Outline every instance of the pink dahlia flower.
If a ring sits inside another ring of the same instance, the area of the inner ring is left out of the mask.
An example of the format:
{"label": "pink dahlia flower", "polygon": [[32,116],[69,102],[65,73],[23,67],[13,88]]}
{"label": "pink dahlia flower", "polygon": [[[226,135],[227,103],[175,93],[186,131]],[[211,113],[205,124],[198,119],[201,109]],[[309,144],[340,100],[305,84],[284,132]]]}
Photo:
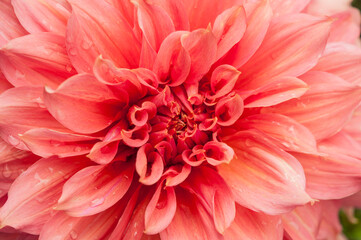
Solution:
{"label": "pink dahlia flower", "polygon": [[329,240],[339,238],[340,228],[337,218],[339,200],[361,191],[361,107],[361,49],[356,46],[359,30],[354,12],[315,11],[316,1],[300,0],[72,0],[1,0],[0,5],[0,91],[0,173],[0,239],[81,240],[119,239],[164,240],[260,240],[305,239]]}

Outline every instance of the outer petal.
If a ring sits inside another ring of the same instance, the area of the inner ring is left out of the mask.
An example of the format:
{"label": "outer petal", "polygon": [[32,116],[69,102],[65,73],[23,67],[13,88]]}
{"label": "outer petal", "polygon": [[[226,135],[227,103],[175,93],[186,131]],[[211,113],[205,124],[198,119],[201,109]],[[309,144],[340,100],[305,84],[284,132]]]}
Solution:
{"label": "outer petal", "polygon": [[66,210],[67,213],[72,216],[79,217],[92,215],[103,211],[114,205],[119,200],[123,197],[128,190],[132,181],[134,168],[132,163],[116,162],[107,165],[101,165],[88,167],[78,172],[65,183],[62,194],[59,200],[59,204],[56,209]]}
{"label": "outer petal", "polygon": [[332,43],[327,45],[326,49],[323,56],[319,60],[317,64],[312,70],[321,71],[331,73],[340,77],[348,82],[356,84],[361,84],[361,72],[357,70],[361,68],[361,49],[356,46],[344,43]]}
{"label": "outer petal", "polygon": [[39,240],[45,240],[54,239],[54,235],[59,239],[80,239],[78,240],[87,239],[103,239],[110,235],[116,224],[120,216],[119,215],[124,208],[123,204],[117,204],[112,207],[98,214],[92,216],[80,217],[73,217],[69,216],[66,212],[60,211],[47,222],[44,226],[39,236]]}
{"label": "outer petal", "polygon": [[356,159],[345,155],[332,153],[328,154],[315,155],[294,153],[293,155],[297,158],[302,165],[304,169],[307,181],[306,184],[306,189],[310,196],[316,199],[321,199],[323,200],[344,198],[361,190],[361,163],[360,159]]}
{"label": "outer petal", "polygon": [[254,128],[259,130],[271,137],[276,141],[282,145],[284,150],[289,151],[293,151],[310,152],[317,153],[317,148],[316,141],[314,137],[310,131],[305,127],[300,124],[296,121],[288,117],[282,115],[276,114],[256,114],[243,119],[236,125],[243,129],[250,129]]}
{"label": "outer petal", "polygon": [[[293,211],[282,216],[283,225],[289,236],[294,240],[316,240],[317,235],[319,228],[321,220],[322,205],[318,203],[314,205],[308,204],[304,206],[297,207]],[[325,212],[329,210],[324,209]]]}
{"label": "outer petal", "polygon": [[270,0],[273,12],[274,12],[275,16],[293,13],[298,13],[302,11],[310,2],[312,0]]}
{"label": "outer petal", "polygon": [[286,16],[274,18],[261,46],[253,56],[240,70],[243,74],[240,77],[240,81],[236,88],[245,89],[254,89],[261,86],[266,83],[272,78],[278,76],[285,76],[296,77],[304,73],[315,65],[326,44],[331,24],[331,20],[327,19],[318,18],[308,15],[301,14],[290,17]]}
{"label": "outer petal", "polygon": [[[328,41],[331,42],[347,42],[353,44],[354,44],[359,40],[360,32],[360,22],[359,20],[357,24],[354,20],[353,15],[354,12],[350,10],[351,11],[347,11],[336,14],[331,17],[333,17],[337,19],[333,24],[331,29],[330,36]],[[358,11],[356,14],[360,18]],[[356,9],[351,9],[354,10]]]}
{"label": "outer petal", "polygon": [[64,43],[64,38],[52,33],[40,33],[38,34],[32,34],[12,40],[5,46],[1,49],[0,56],[0,66],[2,71],[9,82],[16,86],[22,86],[27,85],[32,86],[36,85],[43,86],[45,85],[53,88],[57,86],[66,79],[75,74],[75,72],[67,55]]}
{"label": "outer petal", "polygon": [[66,27],[67,21],[70,15],[71,9],[69,3],[65,0],[29,0],[25,1],[17,0],[12,0],[12,4],[14,8],[16,14],[19,20],[26,30],[31,33],[48,32],[53,32],[60,35],[65,36]]}
{"label": "outer petal", "polygon": [[40,156],[45,157],[49,157],[55,155],[62,157],[67,157],[72,156],[83,155],[89,153],[97,138],[71,133],[61,132],[47,129],[43,128],[39,128],[35,129],[31,129],[20,136],[21,139],[32,152]]}
{"label": "outer petal", "polygon": [[4,0],[0,2],[0,32],[2,33],[0,37],[0,48],[12,39],[28,34],[25,30],[20,24],[14,12],[13,8],[11,4],[11,0]]}
{"label": "outer petal", "polygon": [[70,129],[76,132],[83,133],[93,133],[103,129],[110,125],[115,119],[117,114],[120,110],[120,106],[115,105],[117,98],[109,88],[96,80],[92,75],[86,74],[80,74],[68,79],[54,91],[50,89],[45,89],[44,96],[44,101],[49,111],[57,120]]}
{"label": "outer petal", "polygon": [[275,216],[269,216],[265,214],[261,213],[254,212],[250,210],[239,205],[236,205],[236,217],[234,221],[224,234],[224,239],[227,240],[241,239],[244,240],[265,240],[263,239],[272,240],[279,240],[283,239],[283,230],[280,218]]}
{"label": "outer petal", "polygon": [[311,200],[305,191],[305,178],[302,167],[294,157],[280,149],[269,140],[266,136],[255,130],[241,131],[234,135],[228,136],[222,140],[234,149],[236,156],[229,165],[222,165],[218,166],[219,173],[231,187],[236,200],[240,204],[256,211],[260,211],[273,215],[287,212],[299,205],[305,204]]}
{"label": "outer petal", "polygon": [[286,115],[294,119],[309,128],[316,138],[317,139],[322,139],[330,136],[338,132],[350,118],[354,110],[359,104],[361,100],[361,88],[350,84],[337,77],[334,75],[322,72],[309,72],[300,78],[310,85],[310,89],[302,97],[282,103],[273,107],[262,109],[261,112],[274,112]]}
{"label": "outer petal", "polygon": [[107,59],[114,61],[118,67],[134,68],[138,66],[140,53],[140,45],[138,40],[133,33],[131,27],[123,17],[119,11],[105,1],[89,0],[90,1],[78,0],[70,0],[73,11],[68,23],[67,34],[67,47],[70,58],[75,68],[80,72],[91,72],[95,59],[101,54]]}
{"label": "outer petal", "polygon": [[275,105],[286,101],[295,98],[302,96],[306,92],[308,88],[307,84],[301,80],[297,78],[293,77],[279,77],[281,78],[276,78],[272,81],[264,85],[249,93],[245,93],[246,97],[245,102],[245,108],[249,108],[264,107]]}
{"label": "outer petal", "polygon": [[86,166],[90,162],[83,158],[70,158],[66,159],[52,158],[47,159],[42,159],[37,162],[17,178],[10,188],[8,195],[8,199],[0,211],[1,226],[10,226],[32,234],[39,234],[40,231],[45,222],[47,222],[52,213],[54,207],[61,194],[63,183],[73,174],[80,169]]}
{"label": "outer petal", "polygon": [[254,54],[261,44],[264,38],[270,24],[272,16],[272,10],[268,0],[264,0],[253,3],[248,3],[244,5],[245,7],[247,19],[247,29],[239,43],[236,44],[224,57],[220,62],[225,63],[232,65],[238,69],[240,67]]}

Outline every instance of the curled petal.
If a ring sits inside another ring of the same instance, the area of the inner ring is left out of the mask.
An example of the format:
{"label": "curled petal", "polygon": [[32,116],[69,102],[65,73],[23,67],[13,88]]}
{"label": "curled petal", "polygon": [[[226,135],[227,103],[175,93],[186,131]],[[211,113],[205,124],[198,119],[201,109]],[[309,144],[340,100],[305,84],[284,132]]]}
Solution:
{"label": "curled petal", "polygon": [[164,176],[166,176],[166,181],[165,185],[168,186],[174,186],[178,185],[184,181],[189,175],[191,171],[191,166],[187,164],[183,164],[185,165],[176,165],[172,166],[165,171]]}
{"label": "curled petal", "polygon": [[144,125],[151,119],[155,116],[157,109],[155,104],[151,102],[147,101],[145,103],[144,101],[140,107],[136,106],[134,106],[129,109],[128,116],[130,122],[136,126],[142,126]]}
{"label": "curled petal", "polygon": [[153,147],[149,144],[145,144],[138,150],[136,160],[136,170],[140,177],[139,181],[144,184],[147,185],[151,185],[155,183],[159,180],[163,173],[164,165],[163,160],[159,153],[155,152],[154,151]]}
{"label": "curled petal", "polygon": [[221,99],[216,105],[215,110],[215,114],[218,120],[217,123],[222,126],[229,126],[235,123],[243,113],[243,101],[241,97],[237,94],[232,95]]}
{"label": "curled petal", "polygon": [[220,174],[231,188],[237,202],[238,203],[254,211],[261,211],[270,215],[274,215],[287,212],[299,205],[303,205],[311,200],[305,190],[306,183],[304,173],[301,164],[291,155],[285,152],[272,143],[272,140],[254,129],[247,131],[241,131],[222,140],[234,149],[236,157],[228,164],[223,164],[218,166],[218,170]]}
{"label": "curled petal", "polygon": [[137,126],[133,129],[129,130],[122,130],[121,133],[122,139],[125,144],[131,147],[140,147],[144,145],[149,139],[149,133],[148,126],[146,125],[140,126],[142,127]]}
{"label": "curled petal", "polygon": [[211,81],[210,79],[212,94],[209,96],[206,97],[212,98],[210,99],[221,97],[226,95],[232,91],[238,78],[241,73],[236,69],[232,66],[228,65],[222,65],[218,67],[212,72]]}
{"label": "curled petal", "polygon": [[221,142],[210,141],[205,144],[203,148],[205,151],[204,156],[205,154],[206,161],[210,164],[214,166],[224,163],[228,163],[233,159],[234,155],[234,153],[233,149],[226,144]]}
{"label": "curled petal", "polygon": [[283,15],[293,13],[298,13],[302,11],[310,2],[312,0],[295,0],[291,1],[277,0],[270,0],[270,3],[275,16]]}
{"label": "curled petal", "polygon": [[32,234],[39,234],[43,226],[49,219],[53,213],[52,212],[61,194],[63,185],[66,180],[77,171],[88,165],[90,163],[84,158],[61,158],[52,158],[39,160],[28,169],[15,180],[10,189],[8,195],[8,199],[0,211],[0,218],[3,226],[7,225]]}
{"label": "curled petal", "polygon": [[114,205],[118,201],[125,195],[129,188],[133,178],[133,174],[134,168],[132,163],[114,162],[108,165],[101,165],[88,167],[81,170],[69,179],[64,185],[63,191],[58,204],[57,209],[65,210],[71,216],[79,217],[92,215],[103,211]]}
{"label": "curled petal", "polygon": [[156,191],[148,204],[145,210],[145,234],[155,234],[160,232],[164,230],[171,222],[175,214],[177,206],[176,200],[176,196],[173,187],[167,187],[163,190],[163,183],[160,183]]}

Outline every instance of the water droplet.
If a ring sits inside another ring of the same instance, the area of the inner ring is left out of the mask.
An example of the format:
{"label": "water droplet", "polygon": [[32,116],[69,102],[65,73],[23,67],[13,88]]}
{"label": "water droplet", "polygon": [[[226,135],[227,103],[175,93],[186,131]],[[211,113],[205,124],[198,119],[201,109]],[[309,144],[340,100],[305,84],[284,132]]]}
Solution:
{"label": "water droplet", "polygon": [[70,55],[75,56],[77,53],[76,49],[74,48],[70,48],[68,51]]}
{"label": "water droplet", "polygon": [[91,47],[93,43],[91,41],[84,39],[81,45],[83,49],[87,50]]}
{"label": "water droplet", "polygon": [[245,145],[249,147],[252,146],[252,141],[250,139],[246,139],[245,141]]}
{"label": "water droplet", "polygon": [[62,145],[62,143],[58,141],[52,140],[50,140],[50,145],[52,145],[54,147],[58,147]]}
{"label": "water droplet", "polygon": [[25,74],[22,72],[18,70],[16,70],[15,73],[15,78],[16,78],[21,80],[25,78]]}
{"label": "water droplet", "polygon": [[75,152],[79,152],[82,151],[82,147],[78,146],[77,145],[74,149]]}
{"label": "water droplet", "polygon": [[9,135],[8,137],[8,141],[11,145],[16,146],[18,146],[20,144],[20,140],[12,135]]}
{"label": "water droplet", "polygon": [[49,169],[50,173],[53,173],[54,169],[51,167],[47,168]]}
{"label": "water droplet", "polygon": [[91,202],[91,207],[96,207],[102,204],[103,204],[105,199],[103,198],[98,198],[92,201]]}
{"label": "water droplet", "polygon": [[8,164],[5,164],[3,172],[3,176],[6,178],[10,178],[12,174],[9,168]]}
{"label": "water droplet", "polygon": [[70,237],[73,239],[75,239],[79,236],[78,235],[73,229],[70,233]]}
{"label": "water droplet", "polygon": [[71,72],[73,69],[73,67],[69,64],[67,64],[65,68],[67,72]]}

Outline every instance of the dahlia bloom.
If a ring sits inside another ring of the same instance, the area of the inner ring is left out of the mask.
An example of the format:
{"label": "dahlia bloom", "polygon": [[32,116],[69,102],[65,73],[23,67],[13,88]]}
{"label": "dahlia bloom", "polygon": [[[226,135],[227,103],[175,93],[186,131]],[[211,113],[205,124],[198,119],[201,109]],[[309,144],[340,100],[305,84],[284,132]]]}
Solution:
{"label": "dahlia bloom", "polygon": [[341,199],[361,191],[361,118],[361,50],[356,44],[359,34],[359,17],[349,6],[339,12],[333,10],[316,11],[323,1],[295,0],[60,0],[2,0],[0,4],[0,91],[0,198],[0,239],[80,240],[121,239],[202,240],[206,239],[247,240],[299,240],[309,239],[326,240],[339,238],[340,228],[337,215]]}

